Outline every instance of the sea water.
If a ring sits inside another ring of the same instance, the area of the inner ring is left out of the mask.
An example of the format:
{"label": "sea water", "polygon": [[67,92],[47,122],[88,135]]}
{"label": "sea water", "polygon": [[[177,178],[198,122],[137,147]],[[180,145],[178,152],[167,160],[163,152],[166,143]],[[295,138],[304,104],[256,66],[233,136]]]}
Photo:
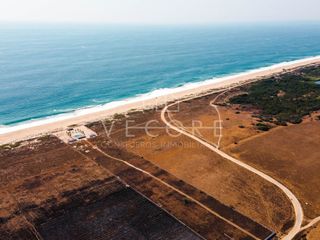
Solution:
{"label": "sea water", "polygon": [[0,24],[0,124],[2,131],[17,124],[33,124],[42,119],[53,119],[62,114],[66,115],[80,109],[87,112],[92,108],[105,105],[109,106],[122,100],[145,94],[151,96],[173,88],[204,81],[269,66],[275,64],[320,55],[320,23],[275,23],[274,24],[193,26],[132,26],[90,25],[38,25]]}

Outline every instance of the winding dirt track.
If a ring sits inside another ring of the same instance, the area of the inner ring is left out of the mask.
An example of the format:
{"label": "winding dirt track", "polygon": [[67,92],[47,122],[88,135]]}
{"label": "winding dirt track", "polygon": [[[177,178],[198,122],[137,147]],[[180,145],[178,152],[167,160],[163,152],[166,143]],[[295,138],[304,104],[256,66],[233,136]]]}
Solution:
{"label": "winding dirt track", "polygon": [[[256,169],[245,163],[237,159],[236,159],[220,150],[219,148],[196,136],[174,125],[166,119],[166,114],[169,108],[184,101],[191,100],[189,99],[185,99],[168,105],[162,110],[161,114],[161,118],[164,123],[169,127],[174,130],[196,141],[209,149],[213,151],[222,157],[236,164],[241,167],[242,167],[253,173],[258,175],[267,181],[275,185],[279,188],[284,192],[291,202],[293,206],[295,214],[295,222],[293,227],[288,234],[282,237],[283,240],[290,240],[294,238],[301,230],[302,223],[304,218],[304,215],[302,207],[299,201],[293,193],[285,186],[281,183],[257,169]],[[220,94],[212,101],[211,101],[210,105],[215,108],[218,113],[220,119],[220,114],[218,108],[218,106],[214,104],[220,96],[228,91],[233,88],[229,88],[228,90],[220,91]],[[233,87],[234,88],[240,85]]]}
{"label": "winding dirt track", "polygon": [[320,222],[320,216],[316,218],[311,221],[306,225],[300,229],[300,232],[312,227],[313,226],[319,222]]}

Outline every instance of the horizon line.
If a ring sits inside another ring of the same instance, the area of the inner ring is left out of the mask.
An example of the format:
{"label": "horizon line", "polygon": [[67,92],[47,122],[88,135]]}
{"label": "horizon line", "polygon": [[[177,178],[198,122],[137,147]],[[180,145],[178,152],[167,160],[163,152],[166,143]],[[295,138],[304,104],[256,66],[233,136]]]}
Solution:
{"label": "horizon line", "polygon": [[276,24],[320,24],[320,20],[279,20],[257,21],[227,21],[205,22],[201,22],[167,23],[157,23],[135,22],[108,22],[100,21],[102,22],[94,21],[27,21],[16,21],[0,20],[0,25],[7,24],[31,25],[64,25],[62,24],[71,25],[98,25],[121,26],[206,26],[229,25],[265,25],[271,24],[269,25]]}

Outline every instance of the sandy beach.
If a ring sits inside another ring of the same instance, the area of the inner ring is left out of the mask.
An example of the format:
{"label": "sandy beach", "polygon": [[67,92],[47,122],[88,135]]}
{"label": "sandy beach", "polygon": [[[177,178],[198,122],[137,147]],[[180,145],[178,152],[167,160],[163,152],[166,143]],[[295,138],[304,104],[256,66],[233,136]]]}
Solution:
{"label": "sandy beach", "polygon": [[320,63],[320,56],[289,62],[278,64],[272,66],[251,71],[226,77],[214,79],[195,84],[190,84],[179,88],[171,89],[156,96],[137,97],[126,101],[122,101],[115,105],[111,106],[106,105],[97,108],[89,109],[53,119],[48,119],[36,121],[32,123],[19,126],[15,126],[6,130],[5,132],[0,133],[0,145],[27,139],[49,133],[62,130],[62,129],[75,124],[80,125],[99,120],[110,117],[117,113],[125,113],[131,110],[140,110],[153,107],[157,105],[161,105],[167,102],[183,98],[192,95],[196,96],[200,94],[211,90],[223,88],[255,79],[258,79],[285,71],[289,71],[307,65]]}

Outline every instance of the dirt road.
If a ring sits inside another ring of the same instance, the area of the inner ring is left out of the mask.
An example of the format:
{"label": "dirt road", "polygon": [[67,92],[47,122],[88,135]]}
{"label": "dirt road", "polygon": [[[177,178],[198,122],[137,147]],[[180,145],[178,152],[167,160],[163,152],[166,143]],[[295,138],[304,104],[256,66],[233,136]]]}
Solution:
{"label": "dirt road", "polygon": [[[166,114],[169,108],[180,102],[178,101],[167,106],[162,110],[161,114],[161,118],[164,123],[169,127],[174,130],[194,140],[226,159],[248,170],[249,171],[258,175],[267,181],[275,185],[279,188],[284,192],[291,202],[293,206],[295,214],[295,222],[293,227],[288,234],[282,237],[283,240],[289,240],[293,239],[295,235],[301,231],[301,228],[304,217],[303,209],[299,201],[293,193],[285,186],[281,183],[275,179],[267,175],[259,170],[254,168],[247,164],[237,159],[236,159],[220,150],[219,148],[196,136],[172,124],[166,118]],[[220,115],[218,107],[213,103],[218,99],[219,95],[223,94],[231,89],[230,87],[229,89],[220,93],[211,103],[211,104],[217,111],[220,119]]]}

